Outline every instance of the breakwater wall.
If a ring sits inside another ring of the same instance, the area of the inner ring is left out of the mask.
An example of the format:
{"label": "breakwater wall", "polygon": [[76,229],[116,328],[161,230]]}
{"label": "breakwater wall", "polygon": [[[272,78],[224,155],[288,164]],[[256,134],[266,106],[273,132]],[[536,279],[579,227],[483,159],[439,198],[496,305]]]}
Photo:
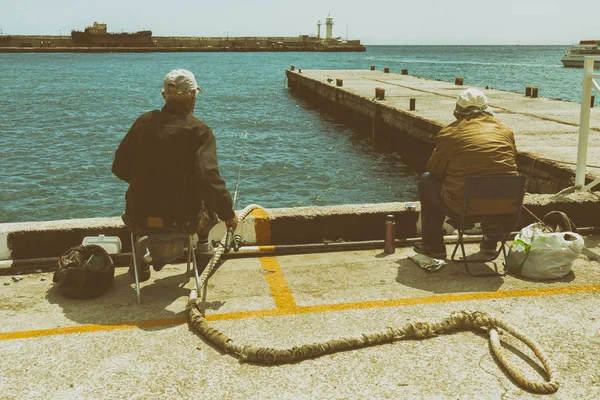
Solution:
{"label": "breakwater wall", "polygon": [[[239,226],[236,233],[242,235],[247,245],[268,246],[378,240],[383,240],[385,231],[384,224],[386,215],[394,215],[396,223],[396,238],[400,239],[420,237],[420,202],[410,203],[394,203],[264,209],[254,210]],[[12,223],[0,224],[0,270],[35,265],[56,265],[56,258],[69,248],[82,243],[83,237],[96,235],[118,236],[122,242],[124,254],[132,251],[129,233],[120,218],[96,218],[41,222]],[[526,195],[525,204],[528,209],[540,218],[550,211],[556,210],[566,212],[579,227],[600,227],[600,198],[593,193],[575,193],[566,195]],[[211,230],[210,240],[220,240],[225,233],[225,225],[221,223]],[[529,213],[523,212],[522,223],[526,225],[535,221]],[[451,227],[447,226],[447,232],[452,233]]]}
{"label": "breakwater wall", "polygon": [[42,35],[0,35],[0,52],[8,53],[27,52],[37,53],[60,52],[87,52],[94,53],[117,52],[283,52],[288,51],[361,52],[366,50],[359,40],[342,41],[334,39],[319,39],[305,35],[301,35],[297,37],[193,37],[171,36],[153,36],[150,45],[143,45],[132,47],[111,47],[99,45],[89,46],[75,43],[70,36]]}
{"label": "breakwater wall", "polygon": [[[381,70],[326,70],[320,71],[304,70],[294,66],[286,71],[288,86],[292,92],[339,119],[371,135],[375,144],[380,150],[418,153],[421,159],[426,160],[433,149],[434,137],[440,129],[454,120],[453,112],[457,95],[468,87],[461,78],[452,83],[411,76],[404,69],[401,74],[390,72],[388,68]],[[485,88],[479,88],[485,92],[495,115],[513,129],[517,145],[519,170],[528,177],[527,190],[532,193],[556,193],[574,184],[580,105],[576,103]],[[589,141],[588,160],[600,160],[600,107],[591,108],[592,128]],[[589,168],[587,178],[588,182],[600,176],[600,168]]]}

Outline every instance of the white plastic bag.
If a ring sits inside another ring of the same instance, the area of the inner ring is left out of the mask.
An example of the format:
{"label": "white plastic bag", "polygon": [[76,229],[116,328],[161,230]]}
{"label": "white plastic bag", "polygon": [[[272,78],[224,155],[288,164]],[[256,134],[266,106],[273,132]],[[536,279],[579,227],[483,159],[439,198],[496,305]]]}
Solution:
{"label": "white plastic bag", "polygon": [[531,224],[520,231],[516,236],[514,241],[509,250],[508,261],[511,270],[522,276],[532,279],[551,279],[563,277],[570,272],[573,262],[580,254],[584,245],[583,237],[573,232],[544,232],[543,224]]}

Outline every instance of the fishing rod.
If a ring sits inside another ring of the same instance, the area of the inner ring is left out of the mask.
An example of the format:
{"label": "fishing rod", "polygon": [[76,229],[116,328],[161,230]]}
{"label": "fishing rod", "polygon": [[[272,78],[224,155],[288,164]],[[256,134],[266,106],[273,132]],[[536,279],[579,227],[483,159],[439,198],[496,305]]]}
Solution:
{"label": "fishing rod", "polygon": [[[245,149],[247,138],[247,131],[244,131],[244,137],[242,149],[240,156],[240,160],[234,192],[233,204],[232,207],[235,213],[235,207],[237,199],[238,191],[239,184]],[[234,239],[233,234],[233,228],[228,226],[227,233],[225,243],[225,253],[229,252],[233,241],[233,245],[234,251],[239,251],[239,246],[238,241]]]}

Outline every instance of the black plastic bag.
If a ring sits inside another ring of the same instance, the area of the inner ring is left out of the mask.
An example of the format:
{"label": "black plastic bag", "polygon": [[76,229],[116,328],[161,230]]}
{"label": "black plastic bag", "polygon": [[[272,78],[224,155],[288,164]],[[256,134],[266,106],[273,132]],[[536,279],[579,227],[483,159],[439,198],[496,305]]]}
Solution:
{"label": "black plastic bag", "polygon": [[54,273],[53,282],[58,282],[60,291],[67,297],[72,298],[94,298],[105,292],[111,285],[114,279],[115,268],[114,263],[109,255],[102,247],[93,244],[91,245],[81,245],[75,246],[66,251],[58,260],[58,268]]}

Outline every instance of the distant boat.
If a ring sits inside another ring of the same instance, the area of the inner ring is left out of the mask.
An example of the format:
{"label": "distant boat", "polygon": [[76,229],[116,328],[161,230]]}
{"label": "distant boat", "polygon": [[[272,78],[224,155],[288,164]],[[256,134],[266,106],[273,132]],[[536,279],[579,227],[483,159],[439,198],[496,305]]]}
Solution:
{"label": "distant boat", "polygon": [[75,44],[81,46],[121,47],[131,47],[148,46],[152,45],[151,37],[153,33],[149,30],[146,30],[133,33],[107,33],[107,25],[103,23],[94,22],[92,26],[87,26],[83,32],[74,30],[71,31],[71,36]]}
{"label": "distant boat", "polygon": [[[600,40],[581,40],[579,44],[575,44],[565,53],[561,59],[562,62],[565,67],[575,67],[582,68],[584,63],[584,56],[600,56]],[[594,68],[600,68],[600,60],[594,62]]]}

